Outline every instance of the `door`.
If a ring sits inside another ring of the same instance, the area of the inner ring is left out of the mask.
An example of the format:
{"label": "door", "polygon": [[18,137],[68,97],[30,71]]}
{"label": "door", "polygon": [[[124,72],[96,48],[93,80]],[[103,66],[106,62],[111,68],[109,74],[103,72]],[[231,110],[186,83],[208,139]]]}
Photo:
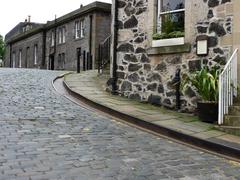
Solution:
{"label": "door", "polygon": [[49,58],[49,68],[50,70],[54,70],[54,55],[50,55]]}

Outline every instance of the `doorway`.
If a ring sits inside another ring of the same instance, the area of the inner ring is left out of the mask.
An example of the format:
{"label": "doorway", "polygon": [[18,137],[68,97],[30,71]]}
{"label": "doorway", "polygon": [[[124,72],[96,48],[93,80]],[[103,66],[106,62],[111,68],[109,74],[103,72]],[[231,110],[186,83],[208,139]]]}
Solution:
{"label": "doorway", "polygon": [[49,58],[49,70],[54,70],[54,55],[50,55]]}

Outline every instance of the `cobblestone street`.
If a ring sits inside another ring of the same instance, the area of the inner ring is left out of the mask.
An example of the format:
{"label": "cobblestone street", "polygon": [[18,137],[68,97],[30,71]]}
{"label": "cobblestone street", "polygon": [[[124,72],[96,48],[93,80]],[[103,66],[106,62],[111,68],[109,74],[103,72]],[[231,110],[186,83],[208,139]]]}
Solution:
{"label": "cobblestone street", "polygon": [[188,180],[201,179],[205,180],[240,179],[240,165],[218,157],[163,139],[118,122],[76,105],[63,97],[57,94],[52,87],[51,82],[56,76],[63,73],[40,70],[12,69],[0,69],[0,171],[0,179],[51,179],[110,180],[133,180],[150,179],[154,180],[171,179],[184,179]]}

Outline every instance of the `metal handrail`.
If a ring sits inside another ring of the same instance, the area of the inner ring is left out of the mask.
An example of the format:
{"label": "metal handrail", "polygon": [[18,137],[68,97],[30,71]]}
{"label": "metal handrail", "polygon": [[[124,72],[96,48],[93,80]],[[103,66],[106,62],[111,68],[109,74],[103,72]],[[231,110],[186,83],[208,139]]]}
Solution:
{"label": "metal handrail", "polygon": [[110,64],[110,56],[111,40],[111,36],[108,36],[103,42],[99,44],[99,54],[98,69],[99,74],[102,74],[104,68],[109,62]]}
{"label": "metal handrail", "polygon": [[225,66],[223,71],[222,72],[219,77],[219,99],[218,124],[220,125],[224,123],[224,115],[228,114],[229,110],[229,107],[233,105],[233,101],[234,97],[237,97],[237,74],[238,68],[237,70],[238,62],[237,64],[238,59],[237,54],[238,56],[238,49],[236,49],[233,53],[231,57]]}

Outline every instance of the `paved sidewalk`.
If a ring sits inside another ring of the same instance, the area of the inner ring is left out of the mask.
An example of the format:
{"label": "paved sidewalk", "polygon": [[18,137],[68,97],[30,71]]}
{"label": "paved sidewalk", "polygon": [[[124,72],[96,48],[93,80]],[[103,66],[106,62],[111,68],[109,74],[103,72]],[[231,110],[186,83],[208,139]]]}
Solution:
{"label": "paved sidewalk", "polygon": [[240,152],[240,137],[234,136],[218,130],[214,126],[214,125],[198,121],[197,117],[187,114],[179,113],[172,111],[159,107],[135,101],[122,97],[118,96],[114,96],[110,94],[104,90],[104,78],[99,78],[97,75],[97,71],[89,71],[79,74],[70,74],[65,76],[64,80],[68,87],[73,91],[90,100],[94,102],[112,109],[137,118],[143,121],[149,122],[155,125],[179,132],[185,135],[190,135],[190,137],[195,137],[200,139],[205,140],[211,143],[218,143],[222,145],[236,149]]}

